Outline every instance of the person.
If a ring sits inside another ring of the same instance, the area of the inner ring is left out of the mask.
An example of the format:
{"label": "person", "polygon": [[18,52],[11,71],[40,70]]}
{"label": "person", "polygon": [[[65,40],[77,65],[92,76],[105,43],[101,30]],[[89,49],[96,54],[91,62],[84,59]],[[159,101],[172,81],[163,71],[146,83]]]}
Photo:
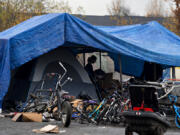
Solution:
{"label": "person", "polygon": [[95,74],[93,69],[93,65],[96,61],[97,59],[95,55],[92,55],[92,56],[88,58],[88,62],[86,66],[85,65],[85,70],[86,70],[92,82],[93,81],[94,83],[95,79]]}

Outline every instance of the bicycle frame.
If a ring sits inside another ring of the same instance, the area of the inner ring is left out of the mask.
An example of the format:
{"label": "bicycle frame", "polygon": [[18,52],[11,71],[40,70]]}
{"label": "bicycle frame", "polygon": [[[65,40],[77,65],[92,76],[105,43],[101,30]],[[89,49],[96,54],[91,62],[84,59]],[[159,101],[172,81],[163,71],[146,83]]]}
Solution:
{"label": "bicycle frame", "polygon": [[178,121],[178,118],[180,120],[180,107],[176,106],[175,104],[177,101],[177,96],[171,95],[169,95],[169,100],[172,102],[174,110],[176,114],[175,118],[175,122],[177,127],[180,128],[180,121]]}
{"label": "bicycle frame", "polygon": [[166,97],[176,88],[180,87],[180,84],[176,84],[172,79],[172,81],[168,80],[163,80],[163,82],[158,83],[160,82],[151,82],[149,81],[145,82],[145,85],[148,85],[156,88],[157,89],[163,89],[163,90],[165,94],[161,96],[158,95],[158,100],[160,100]]}
{"label": "bicycle frame", "polygon": [[59,65],[63,68],[64,72],[62,76],[60,75],[58,75],[58,80],[56,84],[55,90],[57,98],[58,111],[60,112],[61,108],[60,110],[62,104],[64,100],[62,97],[61,93],[60,93],[62,90],[62,86],[66,84],[69,80],[72,81],[72,80],[69,76],[62,84],[61,82],[62,80],[65,76],[67,72],[66,68],[65,68],[61,62],[59,62]]}
{"label": "bicycle frame", "polygon": [[126,104],[127,106],[129,102],[130,104],[130,99],[123,99],[123,97],[116,91],[115,91],[112,97],[109,97],[113,100],[112,101],[103,117],[103,119],[107,119],[111,122],[116,121],[118,119],[120,120],[121,118],[121,114],[124,110],[129,110],[128,109],[129,105],[127,108],[127,109],[126,108]]}
{"label": "bicycle frame", "polygon": [[96,114],[94,118],[95,119],[96,119],[100,112],[100,110],[106,102],[107,100],[108,99],[103,99],[94,111],[88,115],[88,118],[92,118],[94,114]]}
{"label": "bicycle frame", "polygon": [[175,88],[180,87],[180,85],[176,85],[172,86],[169,90],[168,88],[164,88],[164,90],[165,94],[162,96],[158,98],[158,100],[162,99],[168,96]]}
{"label": "bicycle frame", "polygon": [[66,68],[65,68],[61,62],[59,62],[59,65],[63,68],[64,72],[62,76],[60,75],[58,76],[58,80],[56,86],[56,91],[60,85],[61,88],[64,84],[64,83],[61,84],[62,79],[63,79],[67,72]]}
{"label": "bicycle frame", "polygon": [[175,80],[171,80],[167,79],[169,80],[162,80],[164,81],[160,83],[158,82],[149,82],[149,81],[145,83],[156,86],[157,88],[160,87],[158,88],[163,88],[165,94],[159,97],[158,96],[158,100],[162,99],[166,97],[176,88],[180,87],[180,84],[175,84],[175,81],[174,83]]}

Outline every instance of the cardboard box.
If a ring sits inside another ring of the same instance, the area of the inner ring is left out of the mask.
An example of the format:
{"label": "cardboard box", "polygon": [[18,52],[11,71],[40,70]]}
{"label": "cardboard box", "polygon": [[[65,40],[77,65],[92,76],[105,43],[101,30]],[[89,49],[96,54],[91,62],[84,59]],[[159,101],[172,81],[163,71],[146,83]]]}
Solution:
{"label": "cardboard box", "polygon": [[72,106],[75,108],[81,103],[82,105],[83,101],[80,99],[75,99],[75,100],[71,102]]}
{"label": "cardboard box", "polygon": [[32,131],[36,133],[59,133],[59,127],[56,125],[48,125],[40,129],[33,129]]}
{"label": "cardboard box", "polygon": [[30,112],[25,112],[27,113],[22,113],[22,121],[25,122],[42,122],[42,114]]}

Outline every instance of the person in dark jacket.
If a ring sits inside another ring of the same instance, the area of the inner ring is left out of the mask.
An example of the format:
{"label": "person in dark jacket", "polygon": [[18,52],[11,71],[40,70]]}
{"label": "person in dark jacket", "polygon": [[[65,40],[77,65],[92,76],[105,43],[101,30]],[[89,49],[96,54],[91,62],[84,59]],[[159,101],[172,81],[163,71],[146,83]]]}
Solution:
{"label": "person in dark jacket", "polygon": [[97,59],[96,56],[92,55],[92,56],[88,58],[88,63],[85,67],[85,69],[87,72],[92,82],[93,81],[94,83],[95,79],[95,76],[93,68],[93,64],[95,63]]}

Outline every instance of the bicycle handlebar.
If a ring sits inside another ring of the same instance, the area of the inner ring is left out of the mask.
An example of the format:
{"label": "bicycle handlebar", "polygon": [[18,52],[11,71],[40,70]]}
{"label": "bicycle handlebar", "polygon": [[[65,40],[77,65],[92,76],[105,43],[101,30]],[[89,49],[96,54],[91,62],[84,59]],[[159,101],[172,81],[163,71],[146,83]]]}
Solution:
{"label": "bicycle handlebar", "polygon": [[69,80],[71,83],[72,80],[73,79],[69,77],[61,84],[61,86],[65,85]]}
{"label": "bicycle handlebar", "polygon": [[64,72],[62,76],[60,75],[59,74],[59,79],[56,86],[56,89],[58,85],[62,87],[64,85],[69,81],[72,81],[72,78],[68,77],[61,85],[62,78],[63,79],[67,72],[67,70],[61,62],[59,60],[59,65],[63,68]]}
{"label": "bicycle handlebar", "polygon": [[66,68],[65,68],[61,62],[59,60],[59,64],[63,69],[65,71],[63,75],[61,76],[59,76],[60,81],[63,79],[67,72]]}

